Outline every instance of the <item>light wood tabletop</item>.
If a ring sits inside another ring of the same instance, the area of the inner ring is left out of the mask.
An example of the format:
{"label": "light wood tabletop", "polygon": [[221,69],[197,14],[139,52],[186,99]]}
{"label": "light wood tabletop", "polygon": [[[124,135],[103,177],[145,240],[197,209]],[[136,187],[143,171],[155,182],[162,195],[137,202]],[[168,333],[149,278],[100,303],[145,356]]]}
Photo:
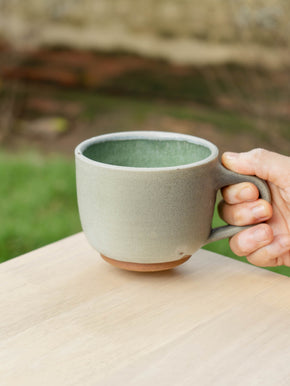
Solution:
{"label": "light wood tabletop", "polygon": [[198,251],[188,262],[171,271],[151,273],[134,273],[120,270],[103,261],[95,250],[90,247],[83,234],[80,233],[7,262],[0,265],[0,386],[24,385],[53,386],[76,385],[80,386],[143,385],[200,385],[228,385],[232,386],[267,385],[290,385],[290,280],[286,277],[203,250]]}

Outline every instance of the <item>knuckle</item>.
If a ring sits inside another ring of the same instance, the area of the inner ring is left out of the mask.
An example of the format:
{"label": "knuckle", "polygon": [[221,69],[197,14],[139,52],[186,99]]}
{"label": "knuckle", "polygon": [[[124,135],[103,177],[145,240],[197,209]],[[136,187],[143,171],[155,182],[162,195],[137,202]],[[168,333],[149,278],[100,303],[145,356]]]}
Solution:
{"label": "knuckle", "polygon": [[290,235],[286,235],[287,234],[283,235],[279,236],[281,237],[277,237],[277,241],[280,249],[281,251],[290,250]]}
{"label": "knuckle", "polygon": [[269,170],[267,161],[269,152],[266,150],[262,148],[257,148],[250,151],[250,155],[253,169],[255,174],[267,180],[269,175]]}
{"label": "knuckle", "polygon": [[231,215],[232,219],[231,223],[234,225],[239,226],[244,225],[243,217],[242,212],[242,211],[237,208],[232,208]]}
{"label": "knuckle", "polygon": [[259,162],[263,159],[264,159],[264,155],[265,157],[266,150],[261,148],[256,148],[250,151],[250,152],[254,160],[254,161]]}
{"label": "knuckle", "polygon": [[260,224],[259,227],[261,231],[262,233],[263,231],[263,240],[261,241],[267,240],[272,241],[273,239],[273,231],[271,227],[267,224]]}

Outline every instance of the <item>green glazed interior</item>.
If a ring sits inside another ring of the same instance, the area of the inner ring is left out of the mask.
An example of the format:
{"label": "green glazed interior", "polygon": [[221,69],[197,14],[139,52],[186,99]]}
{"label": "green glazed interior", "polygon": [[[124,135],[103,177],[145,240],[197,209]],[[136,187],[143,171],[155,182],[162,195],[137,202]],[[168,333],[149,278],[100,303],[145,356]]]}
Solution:
{"label": "green glazed interior", "polygon": [[140,167],[149,168],[170,167],[184,165],[200,161],[208,157],[211,153],[210,149],[205,146],[185,141],[173,140],[160,140],[138,139],[130,139],[128,140],[113,140],[95,143],[89,146],[84,150],[83,154],[90,159],[96,161],[107,164],[129,167]]}

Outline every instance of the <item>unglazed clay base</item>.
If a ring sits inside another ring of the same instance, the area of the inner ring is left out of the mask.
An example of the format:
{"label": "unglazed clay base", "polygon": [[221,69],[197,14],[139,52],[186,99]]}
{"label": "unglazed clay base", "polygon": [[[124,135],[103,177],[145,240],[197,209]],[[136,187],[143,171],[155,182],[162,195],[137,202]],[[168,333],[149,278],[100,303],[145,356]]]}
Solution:
{"label": "unglazed clay base", "polygon": [[191,256],[189,255],[186,256],[181,259],[169,262],[159,263],[144,264],[140,263],[136,263],[121,261],[113,259],[110,258],[101,254],[101,256],[104,260],[113,265],[121,269],[132,271],[143,272],[154,272],[168,270],[176,267],[187,261]]}

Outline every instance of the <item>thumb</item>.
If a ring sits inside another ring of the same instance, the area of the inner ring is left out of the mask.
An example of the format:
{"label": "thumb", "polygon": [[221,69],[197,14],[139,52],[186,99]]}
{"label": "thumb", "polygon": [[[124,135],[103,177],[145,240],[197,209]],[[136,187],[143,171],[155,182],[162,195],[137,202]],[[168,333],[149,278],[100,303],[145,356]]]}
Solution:
{"label": "thumb", "polygon": [[255,149],[248,152],[242,153],[233,153],[227,152],[223,154],[222,159],[224,166],[231,170],[242,174],[255,175],[280,187],[281,188],[289,188],[290,178],[290,157],[282,155],[262,149]]}

